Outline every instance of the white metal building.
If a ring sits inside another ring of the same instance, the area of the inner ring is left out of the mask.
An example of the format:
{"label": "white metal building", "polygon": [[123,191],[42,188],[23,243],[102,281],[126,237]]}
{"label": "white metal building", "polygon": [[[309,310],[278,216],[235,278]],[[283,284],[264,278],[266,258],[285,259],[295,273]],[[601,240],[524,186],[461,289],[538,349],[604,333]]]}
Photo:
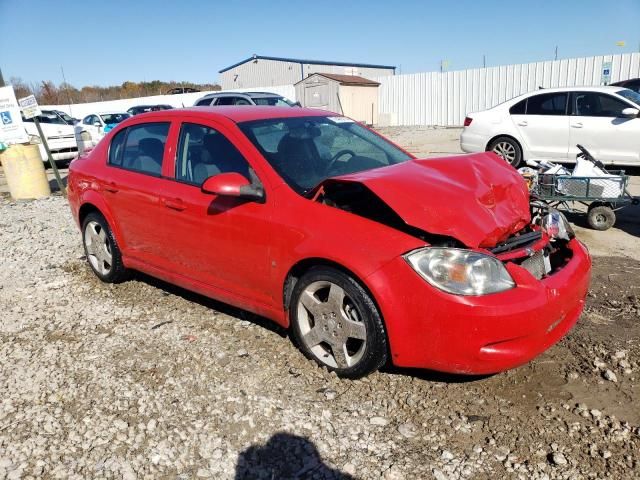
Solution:
{"label": "white metal building", "polygon": [[255,55],[219,71],[220,75],[219,82],[224,90],[231,89],[263,87],[294,84],[314,73],[324,73],[361,76],[366,78],[390,76],[395,74],[395,66],[365,64],[286,58]]}

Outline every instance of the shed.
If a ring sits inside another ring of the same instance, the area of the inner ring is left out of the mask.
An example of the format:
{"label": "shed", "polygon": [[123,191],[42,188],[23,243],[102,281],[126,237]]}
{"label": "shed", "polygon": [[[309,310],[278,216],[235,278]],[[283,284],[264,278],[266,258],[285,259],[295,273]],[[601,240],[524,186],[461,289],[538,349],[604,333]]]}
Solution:
{"label": "shed", "polygon": [[378,88],[381,83],[358,76],[321,73],[315,73],[295,84],[297,100],[305,107],[317,108],[339,113],[365,123],[372,124],[378,124]]}

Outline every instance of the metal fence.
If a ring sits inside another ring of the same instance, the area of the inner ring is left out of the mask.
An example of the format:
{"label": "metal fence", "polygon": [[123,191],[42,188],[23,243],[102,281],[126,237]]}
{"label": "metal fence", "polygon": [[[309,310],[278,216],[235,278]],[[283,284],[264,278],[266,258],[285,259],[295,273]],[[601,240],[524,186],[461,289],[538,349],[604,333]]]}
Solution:
{"label": "metal fence", "polygon": [[379,89],[379,121],[381,125],[426,125],[457,126],[462,125],[466,113],[487,109],[518,95],[543,87],[584,86],[602,85],[603,69],[610,62],[610,83],[640,76],[640,53],[599,56],[465,70],[440,73],[435,72],[379,77],[374,79],[382,84]]}

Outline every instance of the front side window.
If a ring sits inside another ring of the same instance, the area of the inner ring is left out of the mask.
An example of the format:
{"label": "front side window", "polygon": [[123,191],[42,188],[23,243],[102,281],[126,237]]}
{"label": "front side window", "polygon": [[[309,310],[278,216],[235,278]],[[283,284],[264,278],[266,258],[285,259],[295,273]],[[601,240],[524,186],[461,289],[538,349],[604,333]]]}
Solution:
{"label": "front side window", "polygon": [[112,140],[109,153],[109,164],[122,167],[126,169],[158,176],[161,174],[162,160],[170,123],[147,123],[139,125],[132,126],[117,133]]}
{"label": "front side window", "polygon": [[196,106],[210,106],[212,101],[212,99],[211,98],[207,98],[197,102]]}
{"label": "front side window", "polygon": [[273,119],[246,122],[238,124],[242,131],[257,148],[276,171],[294,190],[301,194],[306,194],[326,178],[378,168],[407,161],[412,157],[381,137],[356,122],[343,117],[326,117],[322,116]]}
{"label": "front side window", "polygon": [[83,119],[83,124],[89,125],[93,125],[96,123],[100,123],[98,117],[95,115],[89,115]]}
{"label": "front side window", "polygon": [[526,115],[566,115],[566,107],[568,94],[565,91],[560,93],[556,93],[542,94],[529,97],[527,100]]}
{"label": "front side window", "polygon": [[573,115],[581,116],[600,117],[622,117],[622,110],[631,106],[628,104],[610,95],[594,92],[576,92],[573,94],[572,107]]}
{"label": "front side window", "polygon": [[248,163],[234,145],[222,134],[213,128],[199,124],[185,123],[181,127],[178,145],[178,150],[176,162],[176,179],[188,183],[200,186],[209,177],[222,173],[233,172],[238,173],[251,180]]}

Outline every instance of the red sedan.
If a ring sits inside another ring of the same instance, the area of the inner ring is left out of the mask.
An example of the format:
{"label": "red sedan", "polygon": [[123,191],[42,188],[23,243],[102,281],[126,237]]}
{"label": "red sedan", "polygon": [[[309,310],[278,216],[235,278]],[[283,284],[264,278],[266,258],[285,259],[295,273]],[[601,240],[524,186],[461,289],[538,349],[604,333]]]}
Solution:
{"label": "red sedan", "polygon": [[87,260],[97,276],[104,282],[122,282],[129,270],[138,270],[269,318],[289,329],[302,353],[341,376],[355,378],[368,374],[389,361],[398,366],[426,368],[449,372],[480,374],[496,372],[525,363],[558,341],[576,322],[582,310],[589,283],[591,262],[587,250],[573,235],[561,214],[544,211],[531,220],[527,187],[516,171],[490,152],[437,159],[418,159],[360,124],[336,114],[316,110],[263,107],[222,107],[162,111],[139,115],[120,123],[89,153],[70,164],[69,196],[72,212],[81,229]]}

